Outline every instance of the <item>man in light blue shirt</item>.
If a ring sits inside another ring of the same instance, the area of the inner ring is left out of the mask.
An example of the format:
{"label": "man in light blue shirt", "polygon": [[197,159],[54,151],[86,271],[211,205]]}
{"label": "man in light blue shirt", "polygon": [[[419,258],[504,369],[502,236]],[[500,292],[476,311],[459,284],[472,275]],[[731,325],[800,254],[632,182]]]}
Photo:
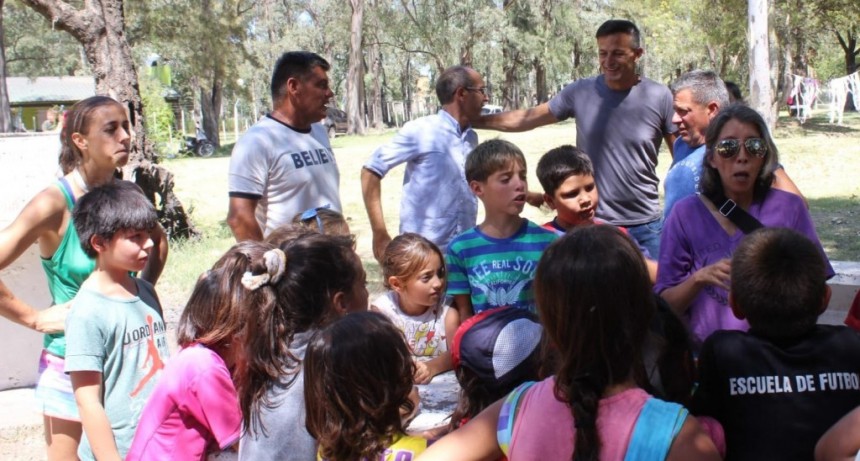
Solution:
{"label": "man in light blue shirt", "polygon": [[729,97],[724,82],[712,71],[695,70],[682,75],[670,86],[673,96],[673,106],[675,113],[671,121],[679,128],[678,136],[674,144],[672,165],[664,181],[665,199],[663,212],[664,220],[668,217],[672,208],[677,201],[700,192],[699,185],[705,151],[705,136],[709,123],[721,110],[729,104]]}
{"label": "man in light blue shirt", "polygon": [[442,107],[437,114],[424,117],[405,124],[391,142],[378,148],[362,169],[361,179],[364,202],[371,225],[374,257],[379,261],[391,239],[385,224],[381,201],[381,179],[394,167],[406,162],[400,210],[400,233],[415,232],[431,240],[444,251],[450,241],[457,235],[475,226],[477,217],[477,201],[465,178],[464,166],[467,155],[478,143],[478,135],[471,127],[471,122],[480,116],[482,106],[488,101],[484,81],[479,73],[469,67],[455,66],[444,70],[436,81],[436,93]]}
{"label": "man in light blue shirt", "polygon": [[[701,192],[700,183],[706,151],[705,138],[710,121],[723,109],[730,104],[729,94],[722,79],[714,71],[693,70],[682,75],[670,86],[673,96],[673,107],[675,112],[672,121],[679,129],[678,137],[675,142],[673,162],[664,180],[665,196],[663,219],[666,220],[675,204],[682,199]],[[782,166],[778,165],[774,175],[773,187],[804,197]]]}

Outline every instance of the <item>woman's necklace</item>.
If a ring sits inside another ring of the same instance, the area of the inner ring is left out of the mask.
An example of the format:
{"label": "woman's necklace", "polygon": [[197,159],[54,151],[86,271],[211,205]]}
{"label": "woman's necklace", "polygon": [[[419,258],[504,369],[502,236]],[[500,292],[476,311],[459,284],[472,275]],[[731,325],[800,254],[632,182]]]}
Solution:
{"label": "woman's necklace", "polygon": [[79,167],[76,167],[73,171],[73,176],[76,184],[81,190],[85,194],[89,192],[89,187],[80,172]]}

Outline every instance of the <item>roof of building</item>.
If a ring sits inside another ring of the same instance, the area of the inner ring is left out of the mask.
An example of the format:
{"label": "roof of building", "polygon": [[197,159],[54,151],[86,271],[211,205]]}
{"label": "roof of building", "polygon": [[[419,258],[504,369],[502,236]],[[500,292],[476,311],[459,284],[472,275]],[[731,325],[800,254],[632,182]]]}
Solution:
{"label": "roof of building", "polygon": [[82,100],[95,95],[95,81],[93,77],[37,77],[33,79],[26,77],[6,77],[6,83],[10,99],[10,104],[15,105],[64,103],[71,103]]}

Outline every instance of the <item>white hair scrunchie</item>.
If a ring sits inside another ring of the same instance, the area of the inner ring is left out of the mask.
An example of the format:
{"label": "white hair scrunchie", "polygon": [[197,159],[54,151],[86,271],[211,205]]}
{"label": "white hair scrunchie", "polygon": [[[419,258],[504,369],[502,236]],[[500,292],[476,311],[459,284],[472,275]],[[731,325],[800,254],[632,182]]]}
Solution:
{"label": "white hair scrunchie", "polygon": [[246,271],[242,277],[241,282],[244,287],[252,291],[267,283],[273,284],[278,282],[284,273],[286,266],[286,254],[280,249],[276,248],[268,251],[262,256],[266,267],[266,272],[255,276],[251,271]]}

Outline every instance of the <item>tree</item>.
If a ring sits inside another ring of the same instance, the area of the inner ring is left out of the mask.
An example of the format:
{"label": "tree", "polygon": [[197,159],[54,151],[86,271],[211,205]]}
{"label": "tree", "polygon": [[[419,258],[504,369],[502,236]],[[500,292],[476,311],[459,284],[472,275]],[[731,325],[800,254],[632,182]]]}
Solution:
{"label": "tree", "polygon": [[146,2],[134,2],[135,25],[139,28],[137,41],[148,42],[173,68],[179,84],[196,98],[200,112],[200,121],[207,138],[216,145],[221,145],[219,124],[225,92],[241,93],[245,90],[237,85],[241,64],[247,61],[259,67],[257,60],[245,48],[249,20],[254,11],[255,3],[239,0],[150,0]]}
{"label": "tree", "polygon": [[352,10],[348,77],[347,82],[347,111],[349,123],[348,133],[363,135],[365,131],[364,114],[362,102],[364,91],[364,71],[362,49],[362,37],[364,6],[364,0],[350,0],[350,5]]}
{"label": "tree", "polygon": [[69,33],[83,46],[85,55],[93,71],[97,93],[110,96],[119,101],[128,108],[132,129],[135,133],[129,162],[123,169],[124,178],[135,181],[155,204],[159,196],[159,216],[169,236],[195,236],[199,233],[193,226],[180,202],[173,192],[173,181],[171,172],[156,164],[147,142],[143,109],[130,47],[124,32],[124,13],[122,0],[88,0],[85,8],[77,9],[62,0],[21,0],[27,5],[43,16],[58,28]]}
{"label": "tree", "polygon": [[3,8],[4,0],[0,0],[0,132],[5,133],[12,131],[12,119],[10,103],[8,91],[6,83],[7,71],[5,52],[5,35],[3,21]]}
{"label": "tree", "polygon": [[769,128],[774,130],[776,122],[776,115],[773,109],[773,99],[769,71],[770,67],[769,58],[768,16],[768,0],[749,0],[748,9],[749,47],[750,102],[750,106],[758,111],[764,118]]}

